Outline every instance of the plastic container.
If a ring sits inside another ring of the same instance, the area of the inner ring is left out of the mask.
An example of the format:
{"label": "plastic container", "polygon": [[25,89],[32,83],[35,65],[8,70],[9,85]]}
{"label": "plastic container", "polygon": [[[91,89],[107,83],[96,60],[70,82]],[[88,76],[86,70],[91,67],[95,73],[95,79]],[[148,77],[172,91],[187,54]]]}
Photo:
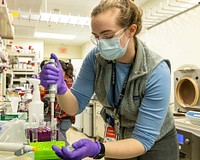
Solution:
{"label": "plastic container", "polygon": [[58,160],[60,159],[55,153],[52,149],[52,146],[55,145],[61,148],[63,146],[65,146],[65,142],[63,141],[49,141],[45,142],[38,142],[30,143],[31,146],[35,146],[37,149],[36,153],[35,151],[34,154],[34,159],[37,160],[49,160],[53,159],[54,160],[58,159]]}
{"label": "plastic container", "polygon": [[[40,81],[39,79],[35,79],[31,78],[27,80],[29,81],[29,82],[33,84],[34,88],[32,100],[28,105],[29,117],[29,122],[31,129],[33,126],[34,123],[34,127],[38,127],[41,120],[44,119],[44,104],[41,100],[40,98],[40,94],[39,87]],[[35,124],[36,122],[36,126]]]}
{"label": "plastic container", "polygon": [[19,69],[21,69],[23,68],[23,62],[19,62],[19,67],[18,65]]}
{"label": "plastic container", "polygon": [[27,89],[23,98],[23,103],[24,101],[25,108],[28,108],[29,103],[32,101],[33,96],[31,92],[31,89],[28,89],[28,91]]}
{"label": "plastic container", "polygon": [[189,111],[185,114],[186,116],[192,124],[199,125],[200,125],[200,112],[194,111]]}
{"label": "plastic container", "polygon": [[17,113],[18,111],[20,99],[19,97],[14,96],[12,97],[11,98],[11,105],[12,113]]}
{"label": "plastic container", "polygon": [[23,69],[27,69],[27,63],[25,62],[23,62],[22,67]]}

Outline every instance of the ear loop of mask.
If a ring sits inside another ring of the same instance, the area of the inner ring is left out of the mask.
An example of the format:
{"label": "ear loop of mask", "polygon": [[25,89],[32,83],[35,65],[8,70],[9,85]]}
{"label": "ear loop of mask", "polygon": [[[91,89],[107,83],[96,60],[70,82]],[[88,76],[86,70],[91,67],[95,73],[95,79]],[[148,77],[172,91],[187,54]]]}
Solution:
{"label": "ear loop of mask", "polygon": [[[120,41],[120,46],[122,49],[121,44],[121,39],[124,34],[125,34],[125,30],[124,33],[119,37]],[[129,42],[130,38],[131,37],[129,37],[124,47],[122,48],[125,48]]]}

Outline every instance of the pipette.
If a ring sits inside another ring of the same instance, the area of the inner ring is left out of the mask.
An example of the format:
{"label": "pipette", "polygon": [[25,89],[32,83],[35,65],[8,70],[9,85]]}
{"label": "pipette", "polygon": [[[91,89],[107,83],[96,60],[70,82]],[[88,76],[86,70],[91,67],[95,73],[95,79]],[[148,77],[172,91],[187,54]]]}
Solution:
{"label": "pipette", "polygon": [[[51,130],[52,128],[51,139],[52,141],[56,140],[56,121],[54,117],[54,108],[55,96],[57,92],[57,84],[51,84],[49,87],[49,93],[51,108]],[[50,59],[47,63],[51,64],[56,67],[56,64],[54,59]]]}
{"label": "pipette", "polygon": [[36,147],[21,143],[14,143],[0,142],[0,151],[14,152],[16,154],[14,155],[20,156],[28,152],[32,151],[36,151],[37,149]]}

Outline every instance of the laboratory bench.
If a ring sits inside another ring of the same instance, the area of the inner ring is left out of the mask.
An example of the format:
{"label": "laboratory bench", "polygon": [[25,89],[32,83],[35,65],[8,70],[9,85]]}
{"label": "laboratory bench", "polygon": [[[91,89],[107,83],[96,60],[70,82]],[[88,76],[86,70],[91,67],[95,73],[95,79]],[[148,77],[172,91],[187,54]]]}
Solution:
{"label": "laboratory bench", "polygon": [[9,160],[33,160],[33,157],[32,159],[30,154],[30,157],[26,155],[20,156],[19,157],[14,155],[14,153],[8,152],[6,152],[0,151],[0,159],[4,160],[2,159],[6,160],[4,159]]}

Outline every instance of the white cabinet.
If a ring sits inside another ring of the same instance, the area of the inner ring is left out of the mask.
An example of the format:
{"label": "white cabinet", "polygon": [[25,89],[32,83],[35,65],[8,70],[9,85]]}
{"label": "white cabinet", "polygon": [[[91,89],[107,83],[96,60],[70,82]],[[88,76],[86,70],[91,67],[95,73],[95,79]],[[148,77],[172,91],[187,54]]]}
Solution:
{"label": "white cabinet", "polygon": [[93,105],[91,104],[89,104],[85,109],[83,112],[83,133],[84,133],[89,137],[93,137]]}
{"label": "white cabinet", "polygon": [[71,127],[73,127],[79,131],[83,131],[83,113],[79,113],[81,114],[76,115],[75,123],[71,125],[73,126]]}
{"label": "white cabinet", "polygon": [[104,139],[105,125],[105,123],[103,119],[100,114],[101,111],[103,107],[98,101],[94,100],[93,103],[94,104],[93,107],[93,114],[94,118],[93,116],[94,123],[93,121],[94,126],[93,129],[94,127],[93,134],[94,132],[94,137],[100,138]]}

